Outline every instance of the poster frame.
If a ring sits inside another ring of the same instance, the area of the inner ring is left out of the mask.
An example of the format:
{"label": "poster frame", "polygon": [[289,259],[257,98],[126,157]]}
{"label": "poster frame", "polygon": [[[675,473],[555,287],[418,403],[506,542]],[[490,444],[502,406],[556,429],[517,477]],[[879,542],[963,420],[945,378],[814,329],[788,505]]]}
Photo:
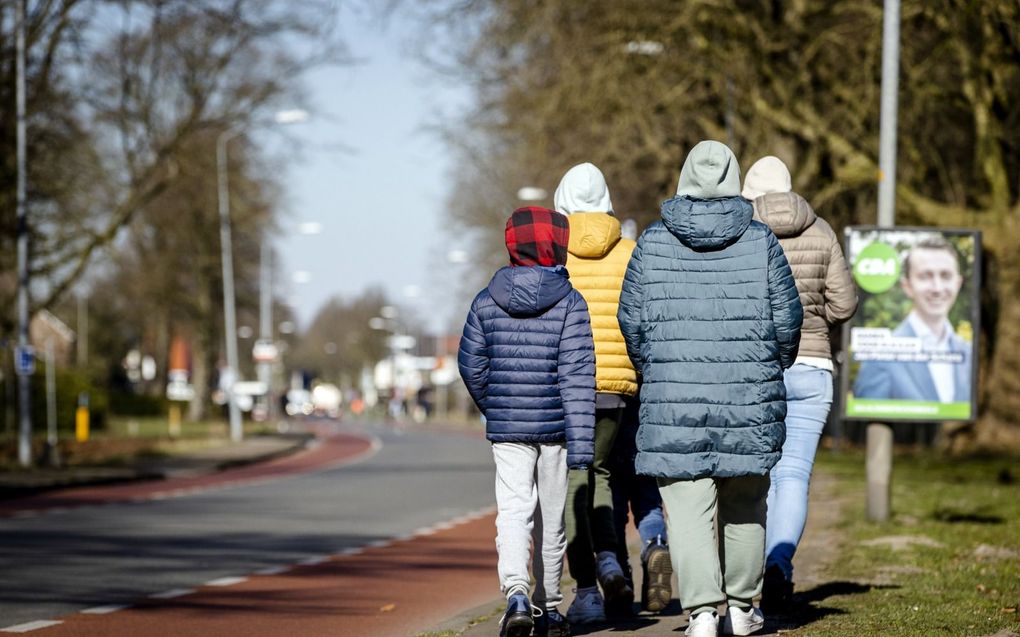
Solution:
{"label": "poster frame", "polygon": [[[975,422],[978,418],[978,407],[980,355],[980,345],[982,333],[980,295],[983,283],[983,254],[982,233],[980,229],[930,226],[901,226],[883,227],[875,225],[853,225],[844,227],[844,257],[852,277],[854,263],[851,259],[850,240],[852,233],[870,231],[939,233],[945,236],[971,236],[974,242],[974,260],[972,266],[971,317],[973,334],[971,356],[971,377],[970,416],[966,418],[928,418],[848,415],[850,383],[849,372],[851,363],[850,336],[853,318],[843,323],[841,331],[842,359],[840,366],[840,417],[842,421],[865,422],[885,422],[893,425],[950,422]],[[854,279],[854,284],[860,298],[861,290]]]}

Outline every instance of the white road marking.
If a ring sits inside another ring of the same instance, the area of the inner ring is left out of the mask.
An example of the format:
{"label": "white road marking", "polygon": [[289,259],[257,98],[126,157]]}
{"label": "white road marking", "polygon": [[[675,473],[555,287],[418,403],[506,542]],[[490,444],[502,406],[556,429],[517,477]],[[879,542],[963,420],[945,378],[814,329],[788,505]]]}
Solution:
{"label": "white road marking", "polygon": [[311,566],[321,564],[329,560],[329,556],[315,556],[299,561],[298,564],[304,566]]}
{"label": "white road marking", "polygon": [[112,613],[130,607],[127,605],[106,605],[104,606],[99,606],[86,609],[79,611],[83,614],[103,615]]}
{"label": "white road marking", "polygon": [[207,586],[222,587],[230,586],[244,582],[249,579],[246,577],[232,576],[234,577],[224,577],[208,581],[203,585]]}
{"label": "white road marking", "polygon": [[43,628],[54,626],[63,623],[62,621],[52,620],[38,620],[35,621],[19,624],[0,629],[0,632],[13,633],[24,633]]}
{"label": "white road marking", "polygon": [[372,548],[383,548],[388,546],[392,543],[392,539],[382,539],[384,540],[379,540],[368,543],[366,546]]}
{"label": "white road marking", "polygon": [[357,555],[364,552],[364,547],[349,547],[338,552],[342,556],[350,556]]}
{"label": "white road marking", "polygon": [[275,575],[281,574],[290,570],[290,566],[279,566],[277,567],[272,567],[263,569],[255,572],[255,575],[262,575],[266,576]]}

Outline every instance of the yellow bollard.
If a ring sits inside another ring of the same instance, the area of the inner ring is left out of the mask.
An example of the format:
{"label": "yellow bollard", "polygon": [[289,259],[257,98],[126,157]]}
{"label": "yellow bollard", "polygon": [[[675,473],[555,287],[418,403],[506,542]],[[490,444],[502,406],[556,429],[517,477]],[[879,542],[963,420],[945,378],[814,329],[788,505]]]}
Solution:
{"label": "yellow bollard", "polygon": [[85,442],[89,440],[90,422],[90,418],[89,409],[84,406],[79,406],[76,410],[75,418],[76,428],[76,440],[79,442]]}
{"label": "yellow bollard", "polygon": [[169,410],[169,418],[168,433],[171,438],[176,438],[180,436],[181,432],[181,409],[179,404],[175,403],[171,403]]}

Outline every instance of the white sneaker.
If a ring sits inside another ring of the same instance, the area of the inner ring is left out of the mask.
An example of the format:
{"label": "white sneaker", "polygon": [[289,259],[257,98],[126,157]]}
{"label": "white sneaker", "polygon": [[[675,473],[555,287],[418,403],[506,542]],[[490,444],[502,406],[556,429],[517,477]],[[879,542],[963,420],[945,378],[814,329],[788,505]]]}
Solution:
{"label": "white sneaker", "polygon": [[763,614],[757,607],[751,607],[745,610],[730,606],[727,610],[726,616],[723,623],[723,634],[728,635],[745,636],[750,635],[762,629],[764,625],[765,621]]}
{"label": "white sneaker", "polygon": [[603,599],[597,587],[581,589],[575,589],[576,595],[567,612],[567,623],[581,625],[602,622],[606,621]]}
{"label": "white sneaker", "polygon": [[691,617],[687,628],[685,632],[686,637],[718,637],[718,627],[719,621],[715,612],[702,612]]}

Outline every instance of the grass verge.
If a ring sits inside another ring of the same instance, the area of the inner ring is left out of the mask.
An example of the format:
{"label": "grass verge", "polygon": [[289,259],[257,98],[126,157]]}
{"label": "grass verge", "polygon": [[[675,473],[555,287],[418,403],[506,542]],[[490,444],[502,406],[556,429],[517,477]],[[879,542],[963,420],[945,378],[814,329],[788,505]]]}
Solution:
{"label": "grass verge", "polygon": [[1020,468],[1020,457],[950,458],[929,454],[898,454],[893,463],[893,519],[878,525],[865,521],[865,481],[863,452],[819,453],[818,468],[836,477],[847,500],[841,525],[847,539],[829,569],[829,583],[805,594],[813,606],[789,634],[819,637],[846,637],[852,635],[895,635],[899,637],[975,636],[990,635],[1006,630],[1020,632]]}

